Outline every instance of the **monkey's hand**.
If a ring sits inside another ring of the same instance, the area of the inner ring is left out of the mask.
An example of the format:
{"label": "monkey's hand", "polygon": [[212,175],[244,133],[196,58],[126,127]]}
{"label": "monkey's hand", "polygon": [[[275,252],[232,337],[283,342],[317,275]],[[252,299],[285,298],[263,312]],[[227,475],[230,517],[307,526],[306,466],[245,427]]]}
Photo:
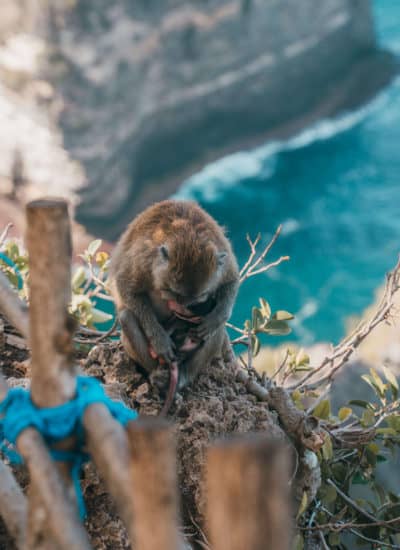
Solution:
{"label": "monkey's hand", "polygon": [[162,329],[158,331],[154,331],[152,335],[149,335],[150,345],[151,349],[158,358],[163,358],[168,364],[176,360],[175,347],[173,342],[169,335]]}
{"label": "monkey's hand", "polygon": [[211,312],[211,313],[203,317],[200,323],[194,327],[189,330],[189,336],[196,340],[201,341],[207,340],[214,333],[225,323],[225,317],[221,318],[221,316],[213,313],[215,312]]}

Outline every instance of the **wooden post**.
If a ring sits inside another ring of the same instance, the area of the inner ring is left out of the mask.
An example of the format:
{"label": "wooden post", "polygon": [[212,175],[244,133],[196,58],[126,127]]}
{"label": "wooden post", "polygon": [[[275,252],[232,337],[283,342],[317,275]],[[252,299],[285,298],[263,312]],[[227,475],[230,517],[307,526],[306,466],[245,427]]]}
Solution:
{"label": "wooden post", "polygon": [[291,531],[291,521],[289,501],[289,459],[287,451],[283,443],[266,439],[265,435],[256,435],[233,438],[216,445],[209,449],[207,465],[207,493],[208,497],[207,518],[212,550],[288,550],[290,545]]}
{"label": "wooden post", "polygon": [[135,531],[134,546],[141,550],[176,550],[183,547],[183,542],[180,537],[178,527],[178,508],[176,466],[176,449],[173,429],[166,421],[159,418],[149,418],[131,422],[128,426],[131,454],[132,489],[135,518]]}
{"label": "wooden post", "polygon": [[128,440],[126,431],[111,415],[107,408],[101,404],[93,404],[86,409],[83,421],[87,439],[89,451],[96,466],[107,486],[117,505],[121,517],[128,531],[131,540],[133,540],[134,530],[134,514],[130,470],[130,457]]}
{"label": "wooden post", "polygon": [[[33,402],[39,407],[50,407],[60,405],[74,397],[76,389],[75,371],[71,360],[73,348],[72,338],[74,326],[67,311],[71,296],[71,241],[68,211],[66,201],[55,199],[33,201],[27,205],[27,229],[26,240],[30,261],[30,324],[29,328],[32,372],[31,394]],[[75,548],[85,549],[90,548],[87,535],[80,522],[76,508],[74,494],[69,472],[69,465],[60,463],[54,466],[39,434],[29,429],[20,435],[17,445],[27,462],[31,477],[29,500],[28,544],[31,549],[40,550],[57,548],[68,549]],[[65,442],[57,448],[68,448],[71,442]]]}
{"label": "wooden post", "polygon": [[69,218],[66,201],[60,200],[38,200],[27,204],[27,227],[26,242],[29,255],[30,269],[29,283],[30,287],[30,341],[32,361],[32,383],[31,387],[32,399],[38,407],[49,407],[63,404],[75,395],[76,387],[75,372],[71,361],[73,328],[67,309],[71,299],[71,243]]}
{"label": "wooden post", "polygon": [[0,461],[0,515],[4,521],[8,531],[15,541],[18,549],[22,550],[24,549],[26,530],[27,506],[26,499],[20,487],[15,479],[11,470],[7,465]]}
{"label": "wooden post", "polygon": [[[3,519],[9,533],[14,539],[19,550],[25,550],[25,544],[27,517],[27,504],[26,499],[10,468],[0,460],[0,515]],[[7,396],[8,388],[6,381],[0,373],[0,402]]]}

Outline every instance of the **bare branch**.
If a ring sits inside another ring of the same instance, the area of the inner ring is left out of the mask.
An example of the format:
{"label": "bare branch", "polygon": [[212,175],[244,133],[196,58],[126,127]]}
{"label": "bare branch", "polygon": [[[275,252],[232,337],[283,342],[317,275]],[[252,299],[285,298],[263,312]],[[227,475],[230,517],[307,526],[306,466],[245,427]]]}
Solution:
{"label": "bare branch", "polygon": [[[362,321],[352,333],[336,346],[333,349],[331,354],[326,356],[319,365],[290,387],[291,391],[298,388],[309,390],[319,387],[323,384],[332,382],[337,373],[349,359],[352,354],[373,330],[377,326],[383,322],[387,321],[394,306],[394,302],[393,297],[400,287],[400,259],[394,269],[387,274],[386,282],[383,295],[374,313],[370,319],[366,321]],[[305,384],[312,379],[312,382]],[[329,372],[324,372],[326,368]],[[316,378],[317,374],[321,377]]]}
{"label": "bare branch", "polygon": [[29,333],[29,323],[26,305],[17,295],[15,291],[11,287],[6,276],[0,270],[0,310],[8,320],[23,336],[27,338]]}
{"label": "bare branch", "polygon": [[0,236],[0,246],[1,248],[4,244],[8,236],[8,234],[13,225],[12,223],[8,223],[3,231]]}
{"label": "bare branch", "polygon": [[272,268],[289,259],[289,256],[283,256],[277,260],[266,265],[262,265],[267,255],[276,241],[281,232],[282,226],[280,225],[270,241],[257,258],[257,246],[261,238],[260,233],[253,242],[247,234],[247,240],[250,247],[250,254],[248,259],[241,269],[240,272],[240,283],[243,283],[247,279],[251,277],[267,271]]}

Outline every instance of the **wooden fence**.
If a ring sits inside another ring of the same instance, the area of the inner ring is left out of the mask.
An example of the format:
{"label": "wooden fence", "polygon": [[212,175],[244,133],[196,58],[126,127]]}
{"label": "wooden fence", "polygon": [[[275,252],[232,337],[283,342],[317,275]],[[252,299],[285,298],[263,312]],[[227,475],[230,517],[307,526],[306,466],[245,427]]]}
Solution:
{"label": "wooden fence", "polygon": [[[172,424],[159,418],[140,419],[129,423],[125,429],[113,418],[105,405],[96,403],[89,406],[84,413],[83,422],[87,444],[92,459],[115,502],[134,548],[141,550],[179,550],[192,547],[183,538],[180,519],[176,466],[176,446]],[[0,272],[0,310],[29,342],[31,353],[31,398],[38,407],[51,407],[65,403],[75,396],[76,372],[73,361],[73,340],[74,326],[66,309],[70,301],[71,241],[67,204],[61,200],[38,200],[27,205],[27,245],[30,261],[30,295],[29,315]],[[207,535],[214,550],[287,550],[290,544],[291,524],[289,505],[288,457],[283,445],[262,434],[226,440],[211,446],[206,460]],[[0,514],[17,547],[22,550],[87,550],[91,548],[89,537],[79,517],[69,464],[53,461],[41,434],[33,428],[27,428],[18,436],[17,447],[29,470],[30,484],[27,497],[23,493],[8,465],[0,460]],[[4,399],[8,390],[6,380],[0,379],[0,400]],[[68,450],[74,445],[70,438],[57,445],[57,449]]]}

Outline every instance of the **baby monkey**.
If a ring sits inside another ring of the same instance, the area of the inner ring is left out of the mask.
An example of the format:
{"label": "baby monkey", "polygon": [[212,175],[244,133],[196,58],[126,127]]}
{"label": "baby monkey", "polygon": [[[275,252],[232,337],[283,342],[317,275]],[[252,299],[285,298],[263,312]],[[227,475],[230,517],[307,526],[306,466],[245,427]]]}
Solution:
{"label": "baby monkey", "polygon": [[222,354],[227,339],[225,324],[230,316],[237,292],[239,281],[238,267],[229,242],[222,229],[211,216],[193,202],[166,200],[148,208],[134,219],[120,239],[113,255],[110,268],[110,287],[116,303],[122,330],[122,342],[128,354],[147,371],[154,369],[160,362],[169,364],[171,368],[170,384],[167,401],[172,401],[177,384],[180,389],[194,380],[200,369],[212,359]]}

